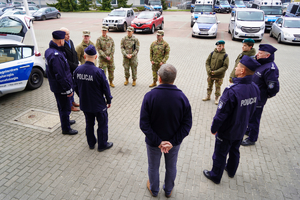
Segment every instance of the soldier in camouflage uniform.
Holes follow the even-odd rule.
[[[132,73],[132,77],[133,81],[132,86],[134,86],[136,85],[137,73],[137,67],[138,63],[137,54],[138,53],[140,44],[137,38],[136,39],[133,35],[134,28],[130,26],[127,29],[127,36],[123,37],[121,41],[121,51],[123,55],[123,63],[125,74],[125,79],[126,79],[124,83],[125,87],[128,83],[128,80],[130,76],[129,70],[131,67]]]
[[[90,35],[90,31],[86,30],[84,31],[83,32],[83,40],[80,44],[76,46],[76,50],[78,58],[79,61],[81,65],[85,63],[84,55],[84,51],[86,47],[87,48],[90,45],[96,46],[95,45],[94,43],[90,41],[91,36]],[[97,67],[97,63],[95,60],[95,64]]]
[[[207,79],[208,85],[207,92],[207,96],[201,100],[205,101],[210,100],[211,92],[212,94],[212,88],[215,81],[216,92],[215,90],[215,104],[218,105],[218,99],[221,94],[220,88],[223,82],[223,79],[225,75],[226,70],[228,69],[229,61],[228,55],[227,55],[224,47],[226,43],[222,40],[221,40],[216,43],[217,47],[215,48],[213,52],[210,53],[206,61],[206,69],[208,77]]]
[[[114,76],[114,70],[115,68],[114,63],[114,59],[115,45],[113,40],[111,37],[107,36],[108,28],[108,26],[102,26],[102,36],[98,38],[96,44],[96,48],[99,54],[99,67],[104,70],[105,75],[108,68],[109,85],[114,88],[116,86],[113,84]]]
[[[165,64],[169,57],[170,48],[168,43],[163,40],[164,32],[163,30],[159,30],[157,34],[157,41],[155,41],[151,44],[150,49],[150,60],[152,65],[153,77],[153,83],[149,85],[149,87],[153,87],[157,85],[156,83],[157,81],[157,72],[162,64]]]
[[[235,61],[235,65],[230,75],[229,82],[232,83],[233,83],[232,78],[236,78],[235,71],[235,69],[240,61],[244,55],[246,55],[254,59],[255,59],[256,51],[253,47],[255,42],[253,39],[249,38],[245,39],[244,39],[242,43],[244,43],[243,44],[242,48],[243,52],[239,54]]]

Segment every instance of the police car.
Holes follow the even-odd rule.
[[[195,36],[204,37],[211,37],[216,38],[217,34],[218,24],[220,23],[217,19],[216,15],[204,14],[198,16],[197,20],[193,26],[192,31],[192,37],[197,37]]]
[[[21,91],[25,89],[37,89],[42,85],[43,81],[43,76],[45,72],[45,62],[42,57],[40,53],[34,51],[34,45],[27,45],[22,43],[26,33],[30,27],[31,18],[27,16],[23,15],[17,15],[13,16],[7,16],[0,19],[0,96],[10,93]]]

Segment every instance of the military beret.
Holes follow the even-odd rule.
[[[102,26],[102,30],[103,30],[107,31],[109,27],[104,25]]]
[[[164,31],[162,30],[158,30],[157,35],[162,35],[163,36],[164,35]]]
[[[58,30],[57,31],[53,31],[52,34],[53,38],[56,39],[65,39],[66,32]]]
[[[84,50],[86,54],[92,56],[97,54],[95,47],[92,45],[90,45]]]
[[[272,54],[277,51],[277,49],[271,45],[267,44],[260,44],[259,47],[260,52],[261,51],[265,51],[271,54]]]
[[[130,26],[127,28],[127,31],[131,31],[129,32],[134,31],[134,28]]]
[[[89,30],[85,30],[84,32],[83,30],[83,36],[87,35],[90,36],[90,31]]]
[[[256,69],[260,66],[262,65],[259,63],[254,59],[246,55],[244,55],[240,61],[241,65],[242,64],[252,71],[256,71]]]
[[[246,42],[251,43],[255,43],[255,41],[253,39],[249,38],[245,39],[241,42],[244,43]]]
[[[219,40],[218,43],[217,41],[215,45],[225,44],[225,41],[223,40]]]

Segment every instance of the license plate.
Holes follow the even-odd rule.
[[[207,31],[203,31],[199,33],[199,35],[208,34],[208,32]]]
[[[136,32],[142,32],[142,30],[136,29]]]
[[[300,38],[294,38],[294,41],[300,41]]]
[[[253,34],[245,34],[245,36],[252,37],[256,35]]]

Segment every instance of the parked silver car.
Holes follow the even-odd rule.
[[[41,8],[32,15],[33,16],[35,20],[45,20],[51,18],[59,18],[61,17],[61,13],[56,8],[52,7],[43,7],[45,8]]]
[[[136,17],[132,8],[121,8],[119,9],[114,9],[108,16],[104,18],[102,24],[108,26],[110,30],[111,29],[114,29],[121,30],[125,32],[127,29],[127,27],[131,25],[131,21]]]
[[[34,6],[28,6],[29,12],[29,13],[32,17],[33,13],[34,13],[38,11],[40,9],[38,7]],[[26,11],[24,6],[20,7],[15,8],[21,10]]]
[[[300,18],[296,17],[281,17],[277,19],[275,23],[273,23],[272,28],[270,31],[270,37],[274,37],[277,38],[278,43],[284,42],[289,43],[295,43],[300,44]]]

